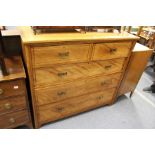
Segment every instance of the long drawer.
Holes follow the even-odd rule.
[[[94,48],[94,51],[92,60],[104,60],[111,59],[115,58],[128,57],[131,47],[132,43],[130,42],[120,42],[118,43],[104,43],[96,44]]]
[[[49,87],[35,90],[36,94],[37,102],[38,105],[42,105],[50,103],[56,102],[67,99],[71,97],[73,97],[90,93],[94,92],[101,91],[111,88],[117,87],[121,74],[122,73],[116,73],[118,74],[114,74],[107,76],[101,76],[93,78],[88,78],[84,80],[80,80],[76,82],[66,83],[68,84],[59,85],[55,87]]]
[[[79,44],[75,45],[64,45],[54,46],[50,46],[34,47],[33,50],[34,58],[35,58],[33,62],[33,67],[40,67],[47,66],[55,64],[65,63],[72,62],[83,62],[88,61],[89,52],[90,46],[89,44],[82,44],[78,45]]]
[[[39,121],[42,125],[42,123],[46,123],[50,121],[52,121],[76,114],[80,112],[81,112],[97,107],[108,104],[112,102],[112,99],[116,89],[115,88],[104,91],[91,94],[78,97],[63,101],[55,104],[51,104],[43,106],[39,106],[38,109],[38,115]]]
[[[0,115],[2,115],[2,114],[11,112],[19,110],[26,109],[26,97],[24,96],[19,96],[17,97],[13,97],[5,99],[1,99],[0,102]]]
[[[13,81],[1,82],[0,85],[0,99],[7,97],[18,95],[24,94],[25,92],[25,88],[23,80],[11,80]]]
[[[22,125],[29,121],[28,112],[25,110],[21,110],[23,111],[20,111],[12,113],[7,114],[0,116],[0,128],[12,128],[17,126]]]
[[[62,84],[65,82],[67,82],[82,78],[86,78],[90,76],[104,75],[104,74],[106,75],[115,73],[120,72],[122,71],[125,58],[121,58],[123,59],[115,59],[106,61],[102,61],[86,63],[81,63],[65,65],[54,65],[50,67],[46,68],[44,68],[36,69],[34,75],[34,83],[35,87],[38,87],[53,84],[51,85]]]

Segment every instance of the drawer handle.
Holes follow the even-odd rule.
[[[2,89],[0,89],[0,94],[1,96],[4,92],[4,90]]]
[[[105,68],[107,70],[111,68],[113,66],[111,65],[106,65]]]
[[[61,72],[57,74],[59,77],[67,76],[67,72]]]
[[[104,98],[104,96],[102,95],[100,96],[99,96],[96,98],[100,100]]]
[[[58,107],[55,109],[59,112],[62,112],[64,109],[64,107]]]
[[[5,103],[7,104],[4,104],[5,109],[9,110],[12,109],[12,105],[9,103]]]
[[[10,118],[9,121],[11,123],[15,123],[17,121],[13,118]]]
[[[102,86],[107,85],[112,83],[112,81],[111,80],[107,80],[102,82],[101,83]]]
[[[58,96],[62,96],[66,94],[66,92],[65,92],[61,91],[63,92],[58,92],[57,94]]]
[[[116,52],[117,50],[117,48],[110,48],[110,51],[112,54]]]
[[[62,58],[68,57],[69,56],[69,52],[61,52],[57,54],[59,55],[58,56]]]

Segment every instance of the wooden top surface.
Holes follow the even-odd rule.
[[[139,37],[132,35],[126,32],[118,33],[107,33],[95,32],[77,33],[46,33],[38,34],[34,35],[32,28],[27,26],[28,27],[17,27],[17,29],[19,29],[21,33],[22,40],[24,44],[33,43],[42,43],[55,42],[72,41],[78,41],[101,40],[105,41],[108,40],[115,40],[113,41],[122,40],[138,40],[139,38]]]
[[[136,43],[134,48],[133,51],[134,52],[142,52],[149,51],[153,51],[153,49],[151,49],[139,43]]]
[[[23,64],[21,57],[17,56],[18,57],[14,57],[10,59],[10,58],[5,59],[6,66],[9,73],[9,74],[8,76],[4,76],[3,77],[2,72],[0,68],[0,82],[5,81],[17,79],[24,78],[26,78],[26,76]]]
[[[12,36],[21,35],[20,32],[20,30],[16,29],[12,29],[8,30],[2,30],[1,33],[2,31],[2,36]]]

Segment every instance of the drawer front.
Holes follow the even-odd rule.
[[[116,89],[114,87],[113,89],[106,90],[108,91],[99,92],[92,94],[82,96],[68,100],[60,102],[55,104],[51,104],[44,106],[42,106],[38,107],[38,112],[39,122],[42,123],[43,123],[56,120],[59,119],[79,113],[93,108],[108,104],[112,102],[112,99]]]
[[[75,62],[83,62],[88,61],[88,56],[90,45],[86,44],[83,44],[79,45],[63,45],[57,46],[39,47],[34,47],[33,52],[34,50],[34,67],[42,67],[51,65],[56,64],[62,63]]]
[[[124,58],[122,59],[115,59],[106,61],[102,61],[86,63],[73,64],[65,65],[58,65],[47,68],[36,69],[35,72],[34,79],[34,83],[35,87],[38,87],[52,84],[53,85],[60,84],[64,84],[62,83],[67,82],[82,78],[86,78],[90,76],[95,76],[103,74],[107,75],[119,72],[121,72],[123,68],[123,65],[125,60]]]
[[[96,44],[94,49],[93,58],[91,59],[96,60],[104,60],[116,58],[128,57],[131,47],[132,43],[130,42],[123,42],[121,43],[106,43]]]
[[[0,128],[5,128],[3,129],[8,128],[13,128],[23,124],[28,121],[29,121],[28,112],[26,110],[22,110],[22,111],[11,113],[0,116]]]
[[[37,89],[35,90],[37,99],[37,104],[39,105],[43,105],[56,102],[61,101],[68,98],[82,95],[94,92],[106,90],[106,89],[111,88],[117,87],[118,83],[118,82],[120,79],[121,73],[116,73],[118,74],[114,74],[107,76],[102,76],[88,79],[88,78],[84,80],[80,80],[76,82],[72,82],[67,84],[60,85],[55,87],[49,87],[42,89]]]
[[[16,80],[14,81],[1,82],[0,85],[0,99],[7,97],[18,95],[24,94],[25,92],[25,88],[24,81],[22,80]]]
[[[1,99],[0,102],[0,115],[2,115],[2,114],[11,112],[19,110],[26,109],[26,100],[25,96],[20,96],[18,97],[13,97],[6,99]]]

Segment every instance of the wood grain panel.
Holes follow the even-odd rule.
[[[7,114],[0,116],[0,128],[5,128],[3,129],[9,128],[13,128],[20,125],[23,125],[29,122],[28,112],[25,110],[21,110],[23,111],[20,111],[12,113]]]
[[[52,46],[34,47],[33,52],[34,50],[34,58],[35,56],[34,63],[33,61],[35,67],[39,67],[48,66],[54,64],[77,62],[83,62],[88,61],[88,55],[90,47],[90,45],[88,44],[81,44],[79,45],[68,45]]]
[[[152,51],[145,51],[139,52],[140,51],[136,52],[132,52],[131,59],[130,57],[130,62],[127,67],[125,74],[125,75],[122,82],[119,90],[119,94],[117,95],[122,95],[126,93],[134,91],[134,90],[136,87],[141,76],[144,71],[147,64],[148,60],[150,57],[152,53]]]
[[[106,43],[96,44],[94,48],[93,58],[91,59],[96,60],[104,60],[111,59],[115,58],[128,57],[129,53],[131,48],[132,42],[121,42],[117,43]]]
[[[66,117],[81,112],[97,107],[102,106],[108,104],[110,104],[115,91],[115,88],[111,89],[107,90],[109,91],[104,91],[91,94],[78,97],[70,99],[70,100],[63,101],[55,104],[51,104],[44,106],[40,106],[38,111],[39,123],[40,124],[46,123],[50,121],[52,121]]]
[[[121,72],[123,68],[123,65],[125,60],[124,58],[122,59],[115,59],[106,61],[102,61],[86,63],[71,64],[63,65],[54,65],[48,68],[44,68],[36,69],[35,72],[34,81],[34,85],[37,87],[43,87],[46,85],[51,85],[62,84],[65,82],[67,82],[82,78],[86,78],[91,76],[104,75],[112,74],[114,73]]]
[[[26,107],[26,100],[25,96],[18,96],[16,97],[12,97],[5,99],[1,99],[0,102],[0,115],[4,114],[5,113],[13,112],[14,111],[26,109],[27,105]]]
[[[93,78],[89,78],[82,80],[78,80],[78,81],[60,85],[56,87],[49,87],[42,89],[36,89],[36,93],[37,103],[39,105],[44,105],[50,103],[61,101],[69,98],[94,92],[106,90],[106,89],[111,88],[117,87],[121,74],[122,73],[116,73],[118,74],[114,74],[106,76],[101,76]]]
[[[11,80],[13,81],[1,82],[0,85],[0,99],[7,97],[18,95],[25,94],[25,88],[24,81],[22,80]]]

